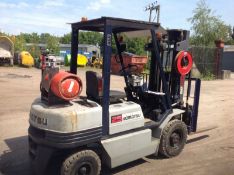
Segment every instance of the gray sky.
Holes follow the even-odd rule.
[[[18,34],[21,32],[29,32],[46,33],[46,32],[57,35],[62,35],[71,31],[70,26],[65,23],[81,21],[80,20],[83,15],[89,19],[98,18],[102,16],[107,16],[143,20],[148,20],[148,12],[144,12],[144,7],[148,4],[155,1],[143,0],[67,0],[19,0],[0,0],[0,27],[1,31],[12,34]],[[158,0],[161,6],[161,10],[160,21],[162,26],[166,28],[175,28],[190,29],[190,23],[186,20],[192,16],[192,12],[195,7],[198,0]],[[234,0],[206,0],[210,8],[215,11],[215,14],[220,16],[225,23],[234,26],[234,13],[233,15]]]

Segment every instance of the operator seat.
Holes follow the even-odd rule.
[[[87,71],[86,74],[86,92],[87,98],[96,102],[100,104],[102,104],[103,95],[102,92],[103,85],[102,82],[102,78],[97,72],[91,71]],[[110,90],[109,94],[110,98],[110,102],[111,104],[116,103],[120,103],[121,101],[122,98],[123,100],[126,96],[127,95],[123,92],[115,90]]]

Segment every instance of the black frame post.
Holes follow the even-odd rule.
[[[110,81],[110,65],[112,49],[111,45],[112,43],[112,29],[111,25],[109,25],[107,20],[105,21],[104,34],[104,51],[103,66],[103,70],[102,74],[103,78],[103,91],[102,110],[102,125],[103,129],[102,130],[103,136],[105,136],[109,134],[109,99]]]
[[[153,49],[151,53],[150,68],[149,81],[148,88],[149,90],[154,91],[156,90],[156,75],[157,77],[156,72],[156,62],[155,53],[152,52],[154,52]]]
[[[70,72],[74,74],[77,74],[77,62],[78,46],[78,36],[79,32],[78,29],[77,29],[73,27],[72,28],[71,43],[71,53],[70,68]]]
[[[126,86],[129,87],[127,77],[127,75],[123,61],[122,52],[120,49],[120,44],[117,37],[117,33],[112,34],[114,35],[114,38],[117,49],[118,54],[121,66],[123,73]]]
[[[160,75],[162,82],[162,89],[166,96],[166,101],[167,109],[171,109],[171,101],[169,95],[168,85],[167,84],[166,79],[163,68],[161,62],[161,60],[158,46],[157,41],[155,30],[156,29],[151,29],[151,34],[153,47],[155,52],[153,53],[155,58],[152,57],[152,59],[155,59],[156,63],[158,66]],[[153,76],[152,74],[151,76]]]

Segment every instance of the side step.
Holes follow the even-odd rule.
[[[151,129],[159,126],[160,124],[160,122],[156,122],[147,118],[145,118],[144,127],[147,128]]]
[[[103,155],[103,163],[109,167],[110,168],[114,168],[118,166],[138,159],[149,155],[157,153],[158,148],[160,141],[159,139],[152,137],[152,130],[148,129],[143,129],[145,130],[138,131],[124,135],[122,135],[104,140],[100,141],[105,151]]]

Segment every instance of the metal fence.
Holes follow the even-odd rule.
[[[192,70],[192,75],[195,77],[200,77],[200,76],[209,74],[214,76],[215,78],[218,74],[219,70],[218,63],[220,62],[220,58],[219,49],[218,49],[215,47],[205,47],[193,46],[189,48],[189,50],[191,53],[193,57],[193,62],[194,62]]]

